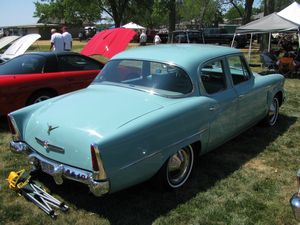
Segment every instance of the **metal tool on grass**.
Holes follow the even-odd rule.
[[[55,219],[57,216],[56,212],[50,207],[53,207],[58,208],[64,212],[68,210],[68,206],[61,202],[60,201],[49,194],[35,183],[35,182],[31,180],[31,176],[29,174],[25,173],[24,169],[17,172],[14,171],[10,172],[10,173],[7,179],[10,190],[11,189],[15,191],[20,195],[24,196],[27,200],[32,202],[52,218]]]

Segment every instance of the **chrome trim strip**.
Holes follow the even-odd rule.
[[[194,137],[195,136],[199,135],[207,131],[209,129],[207,128],[203,128],[203,129],[196,133],[190,136],[176,142],[169,145],[164,148],[146,156],[131,163],[120,168],[120,170],[122,170],[135,165],[136,164],[140,163],[140,162],[152,157],[153,157],[161,152],[165,149],[176,145],[181,143],[189,139]]]
[[[47,152],[51,151],[59,153],[63,153],[61,154],[65,153],[65,151],[63,147],[61,147],[50,144],[49,143],[48,141],[44,141],[36,137],[35,138],[36,142],[44,148],[45,148]]]

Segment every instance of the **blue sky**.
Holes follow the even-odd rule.
[[[3,26],[24,25],[35,24],[39,18],[35,18],[34,19],[33,14],[35,10],[35,6],[33,2],[38,1],[36,0],[0,0],[1,11],[0,16],[0,27]],[[256,4],[262,1],[261,0],[255,0],[255,1],[254,5],[258,5]]]
[[[33,15],[34,10],[35,12],[35,6],[33,2],[37,0],[1,0],[0,3],[1,8],[0,19],[0,27],[2,26],[21,25],[34,24],[37,22],[38,18],[34,18]]]

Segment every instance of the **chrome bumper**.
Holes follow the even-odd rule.
[[[110,188],[109,180],[93,180],[93,173],[91,172],[72,167],[71,166],[60,163],[47,159],[39,154],[29,147],[26,143],[18,141],[10,141],[10,147],[11,151],[15,153],[23,153],[27,155],[30,163],[35,169],[39,169],[46,173],[50,175],[54,178],[55,183],[59,185],[63,183],[63,178],[69,179],[83,183],[87,185],[92,193],[96,196],[100,196],[109,192]]]

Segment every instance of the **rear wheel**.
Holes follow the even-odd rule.
[[[175,189],[180,187],[185,184],[185,183],[189,177],[193,167],[194,159],[194,152],[191,146],[190,145],[183,148],[182,148],[172,155],[168,159],[160,170],[157,175],[157,182],[158,180],[160,186],[164,188],[171,189]]]
[[[279,112],[279,100],[277,96],[275,96],[272,101],[272,102],[269,107],[268,113],[264,120],[264,124],[268,126],[274,126],[276,124]]]
[[[55,96],[55,94],[53,92],[44,90],[45,91],[39,91],[33,94],[29,99],[27,103],[27,105],[29,105],[37,103],[42,101],[47,100]]]

